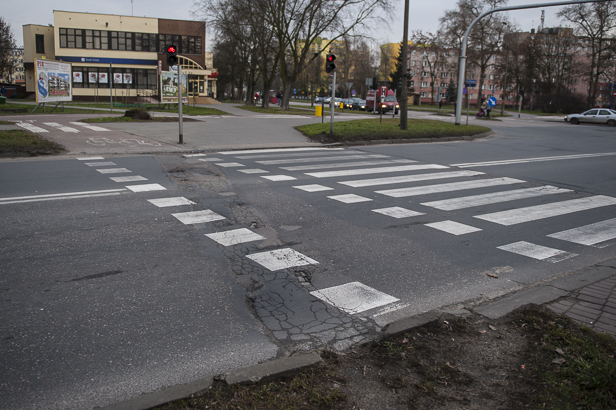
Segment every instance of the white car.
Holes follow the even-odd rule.
[[[573,124],[578,124],[582,122],[592,123],[597,124],[606,124],[610,126],[616,126],[616,112],[615,110],[600,108],[595,108],[585,112],[581,114],[573,114],[565,116],[564,120]]]

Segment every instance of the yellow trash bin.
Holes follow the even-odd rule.
[[[315,109],[315,116],[322,116],[322,107],[320,106],[316,106]]]
[[[340,109],[344,109],[344,104],[342,101],[339,106]]]

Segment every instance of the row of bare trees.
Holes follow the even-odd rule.
[[[295,86],[320,56],[314,53],[312,45],[325,36],[329,40],[320,47],[323,51],[334,41],[344,38],[356,37],[355,32],[368,33],[372,22],[379,20],[390,11],[390,0],[253,0],[249,2],[242,0],[197,0],[195,15],[206,20],[216,31],[218,39],[214,47],[215,57],[219,72],[219,85],[232,84],[232,89],[242,90],[246,87],[246,103],[252,105],[252,98],[258,83],[264,96],[268,95],[271,86],[276,78],[280,80],[283,92],[281,108],[288,109],[290,97]],[[266,107],[269,99],[263,98],[263,103]]]

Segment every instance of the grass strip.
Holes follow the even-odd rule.
[[[142,120],[134,119],[130,117],[120,116],[114,117],[107,117],[93,118],[80,120],[80,122],[89,123],[106,123],[129,122],[141,123],[158,122],[177,122],[179,121],[178,117],[152,117],[148,120]],[[200,121],[194,119],[188,118],[184,118],[183,121],[187,122]]]
[[[184,104],[183,107],[183,114],[190,115],[229,115],[227,112],[212,108],[197,106],[191,106]],[[145,109],[150,112],[161,112],[178,113],[179,107],[173,107],[168,109],[164,109],[160,106],[155,104],[148,104]]]
[[[448,122],[420,119],[408,119],[408,130],[401,130],[399,126],[400,118],[383,118],[382,122],[377,119],[366,119],[334,122],[333,137],[329,138],[330,123],[318,123],[299,126],[295,128],[310,138],[323,142],[337,142],[396,139],[438,138],[474,135],[490,131],[490,128],[474,125],[458,125]]]
[[[63,146],[54,142],[45,139],[25,131],[19,130],[8,130],[4,131],[0,131],[0,154],[24,153],[32,156],[39,155],[47,155],[59,153],[65,150]]]
[[[31,114],[35,106],[31,104],[26,104],[13,103],[0,106],[0,115],[18,115]],[[63,111],[59,105],[53,112],[53,114],[91,114],[94,110],[75,108],[69,108],[65,107]],[[47,105],[44,112],[42,106],[37,108],[32,114],[49,114],[55,106]],[[96,112],[110,112],[112,111],[98,110]]]

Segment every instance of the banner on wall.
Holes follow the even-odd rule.
[[[103,72],[99,72],[98,75],[98,82],[102,84],[104,84],[108,83],[108,74]]]
[[[83,73],[81,72],[73,72],[73,83],[83,83]]]
[[[124,73],[123,76],[123,80],[124,84],[132,84],[132,74],[130,73]]]
[[[178,103],[178,75],[176,71],[165,71],[161,73],[161,85],[162,95],[161,102],[166,103]],[[188,98],[187,75],[182,74],[182,101],[188,103]]]
[[[72,101],[71,64],[48,60],[36,59],[36,68],[35,73],[37,81],[36,94],[36,103]]]
[[[113,82],[115,84],[122,84],[122,73],[114,73]]]
[[[89,72],[89,83],[97,83],[98,81],[98,73],[94,72]]]

